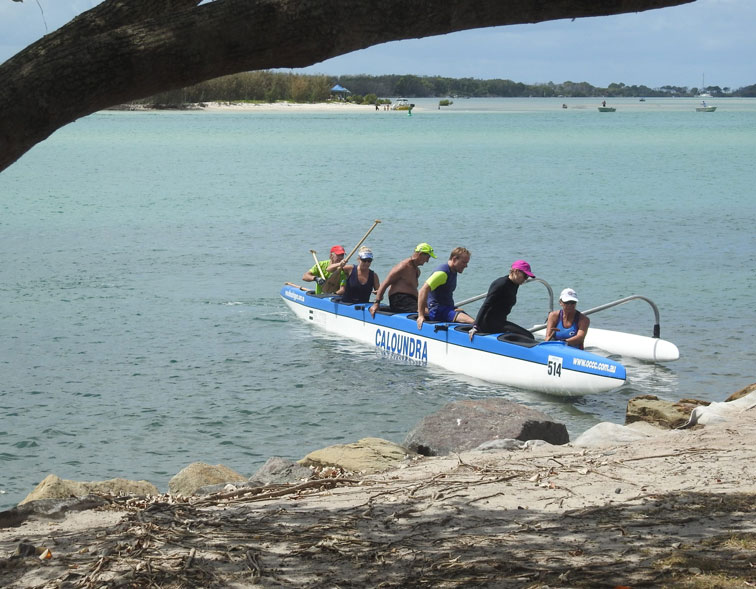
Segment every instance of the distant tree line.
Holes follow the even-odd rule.
[[[324,76],[258,71],[221,77],[189,87],[170,91],[143,99],[136,103],[174,107],[190,103],[217,102],[269,102],[286,101],[304,103],[314,103],[337,99],[342,99],[361,104],[373,104],[385,102],[387,97],[596,97],[693,97],[705,90],[715,97],[756,97],[756,84],[734,90],[717,86],[708,86],[704,89],[668,85],[653,89],[643,85],[626,85],[622,83],[612,83],[607,88],[596,87],[586,82],[575,82],[528,84],[500,79],[449,78],[437,76],[391,75],[372,76],[366,75]],[[333,95],[330,90],[337,83],[351,91],[345,98]]]

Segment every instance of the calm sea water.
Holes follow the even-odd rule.
[[[78,480],[99,480],[118,476],[149,480],[165,490],[171,476],[193,461],[222,463],[249,475],[273,454],[296,459],[317,448],[374,435],[399,442],[419,420],[451,400],[496,396],[531,405],[566,423],[573,437],[602,420],[622,422],[627,399],[646,392],[672,401],[689,396],[718,402],[754,380],[756,226],[756,100],[716,100],[717,113],[695,113],[693,100],[616,101],[617,113],[599,114],[590,99],[467,100],[438,111],[437,101],[417,100],[413,116],[395,112],[305,114],[262,112],[98,113],[67,126],[0,175],[0,416],[0,508],[17,503],[48,473]],[[296,321],[277,294],[284,281],[296,282],[312,263],[311,248],[324,257],[335,242],[351,249],[376,218],[382,221],[367,241],[377,256],[374,268],[381,277],[419,241],[431,242],[442,259],[458,244],[472,250],[472,262],[458,282],[458,301],[481,293],[518,258],[525,258],[556,291],[574,286],[584,310],[634,293],[650,297],[660,307],[662,336],[680,346],[681,360],[662,366],[627,361],[631,382],[615,393],[576,400],[559,399],[378,358],[373,350],[323,334]],[[592,325],[651,334],[654,316],[646,303],[636,302],[592,316]],[[512,319],[527,326],[542,322],[548,309],[547,290],[537,283],[523,287]]]

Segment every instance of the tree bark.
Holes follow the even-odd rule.
[[[683,4],[693,0],[462,0],[382,0],[379,4],[366,0],[218,0],[199,6],[200,0],[106,0],[35,43],[0,66],[0,171],[4,170],[35,145],[66,124],[104,108],[228,74],[261,69],[302,67],[353,51],[389,41],[425,37],[476,28],[625,13]]]

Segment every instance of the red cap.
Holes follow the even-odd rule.
[[[331,248],[330,253],[340,255],[345,253],[344,247],[340,245],[336,245]]]

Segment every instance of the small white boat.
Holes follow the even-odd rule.
[[[716,111],[717,106],[699,106],[701,107],[696,107],[696,112],[712,112]]]
[[[394,110],[410,110],[410,105],[409,100],[405,98],[398,98],[396,102],[392,104],[391,109]]]
[[[361,342],[387,358],[419,365],[436,365],[451,371],[475,377],[490,382],[561,396],[573,397],[610,391],[624,385],[627,371],[619,362],[591,352],[570,347],[562,342],[536,342],[514,334],[477,334],[471,343],[468,335],[469,325],[454,323],[426,321],[421,330],[417,328],[416,315],[379,311],[373,319],[369,312],[369,304],[343,304],[339,296],[316,294],[296,285],[286,284],[279,293],[297,317],[328,332]]]

